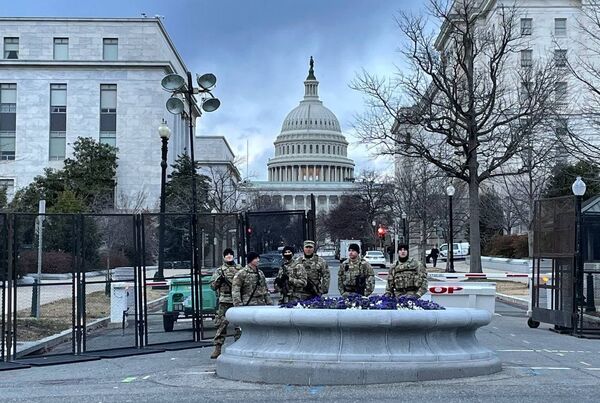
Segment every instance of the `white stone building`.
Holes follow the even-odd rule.
[[[304,82],[305,94],[299,105],[290,111],[284,120],[280,133],[274,141],[275,155],[268,162],[268,181],[251,181],[246,188],[250,196],[258,194],[278,198],[282,207],[287,210],[300,209],[310,209],[310,195],[315,194],[317,210],[326,212],[339,203],[340,197],[354,189],[354,161],[347,156],[348,143],[342,132],[337,118],[334,113],[324,106],[318,95],[318,82],[314,74],[314,64],[311,57],[309,73],[307,78]]]
[[[171,94],[161,89],[161,80],[166,74],[175,73],[185,76],[187,69],[159,18],[0,18],[0,39],[3,52],[0,61],[0,184],[8,187],[10,198],[16,190],[27,185],[47,167],[62,168],[63,160],[72,153],[72,145],[77,137],[89,137],[118,147],[118,160],[116,201],[145,196],[146,207],[157,208],[160,190],[161,141],[157,129],[162,119],[167,121],[172,133],[169,143],[168,166],[189,147],[189,133],[187,115],[173,115],[167,112],[164,104]],[[217,154],[227,143],[220,142],[216,147],[204,148],[198,155],[206,156],[206,150]],[[195,109],[194,122],[200,112]]]

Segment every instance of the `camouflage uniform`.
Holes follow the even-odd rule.
[[[302,299],[302,291],[305,287],[307,283],[307,274],[303,266],[298,264],[292,259],[288,261],[284,259],[282,267],[280,268],[276,278],[275,291],[282,292],[277,285],[277,280],[281,278],[284,272],[288,275],[288,294],[284,296],[282,293],[279,303],[295,302]]]
[[[415,296],[419,298],[427,292],[427,273],[423,264],[415,259],[409,258],[405,263],[398,261],[389,269],[386,290],[386,295],[397,296]]]
[[[218,306],[215,318],[215,325],[218,327],[214,339],[215,345],[223,345],[227,334],[227,327],[229,323],[225,318],[225,314],[228,309],[233,306],[232,291],[231,287],[234,277],[241,268],[241,266],[236,264],[230,265],[223,263],[223,265],[217,269],[216,269],[211,278],[210,285],[212,289],[216,292],[218,299]],[[235,341],[239,338],[241,334],[240,328],[235,326]],[[226,280],[217,281],[220,277],[224,277]]]
[[[354,260],[348,258],[341,264],[338,273],[338,288],[341,295],[346,296],[357,292],[356,288],[357,278],[359,275],[366,276],[365,289],[364,296],[368,296],[374,291],[374,272],[370,264],[364,258],[358,258]]]
[[[248,265],[236,274],[232,282],[232,297],[234,306],[272,305],[272,301],[268,290],[265,277],[262,271],[257,268],[255,269]]]
[[[328,293],[330,281],[330,272],[327,264],[324,259],[315,254],[310,257],[304,255],[296,260],[296,265],[301,267],[306,271],[307,277],[307,283],[303,290],[300,292],[299,299],[305,299],[310,298],[315,296],[315,291],[318,296]]]

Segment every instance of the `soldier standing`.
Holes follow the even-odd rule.
[[[386,289],[386,295],[399,297],[402,296],[414,296],[419,298],[427,292],[427,274],[425,266],[421,262],[409,257],[408,245],[400,244],[398,250],[398,260],[389,270]]]
[[[364,296],[368,296],[374,291],[374,273],[370,264],[364,259],[359,256],[360,252],[360,248],[358,244],[353,243],[348,246],[348,254],[349,258],[342,263],[338,272],[338,288],[341,295],[345,297],[354,294],[359,294]]]
[[[264,273],[258,267],[260,258],[258,254],[250,251],[247,255],[247,265],[236,274],[232,282],[232,297],[234,306],[245,306],[268,305],[272,305],[272,301],[268,290]]]
[[[304,255],[296,260],[296,265],[301,265],[307,273],[307,283],[306,285],[300,294],[300,299],[306,299],[321,295],[328,293],[330,281],[330,274],[328,266],[324,259],[318,256],[315,252],[315,242],[311,240],[305,240],[303,245],[304,247]]]
[[[285,246],[282,251],[283,261],[275,280],[275,290],[281,293],[281,297],[279,303],[282,304],[290,302],[295,302],[301,299],[302,290],[303,290],[307,283],[307,274],[303,265],[295,264],[296,263],[293,258],[294,250],[291,246]]]
[[[236,264],[234,260],[234,253],[232,249],[226,248],[223,252],[223,263],[212,275],[210,283],[211,288],[216,292],[218,299],[218,306],[215,318],[215,323],[217,330],[214,339],[215,349],[210,358],[215,359],[220,355],[227,333],[227,327],[229,323],[226,319],[225,314],[228,309],[233,306],[232,291],[232,281],[239,270],[241,270],[241,266]],[[235,341],[239,338],[241,333],[239,327],[235,327]]]

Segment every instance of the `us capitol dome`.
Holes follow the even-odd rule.
[[[354,189],[354,161],[347,157],[348,142],[343,134],[338,120],[334,113],[324,106],[318,95],[319,82],[315,77],[313,57],[311,57],[308,75],[304,83],[304,97],[297,106],[288,113],[283,122],[280,133],[274,141],[274,157],[270,158],[267,164],[268,170],[268,181],[252,182],[252,187],[262,195],[266,194],[272,197],[281,197],[281,204],[286,209],[310,209],[310,193],[316,196],[317,210],[328,211],[339,202],[341,195]]]

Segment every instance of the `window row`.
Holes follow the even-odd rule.
[[[293,144],[291,145],[281,145],[276,147],[276,156],[280,155],[299,154],[330,154],[337,155],[346,156],[347,150],[345,146],[334,145],[316,144]]]
[[[567,35],[567,18],[554,18],[554,36],[559,37],[563,37]],[[533,29],[533,18],[521,18],[520,22],[521,34],[523,36],[528,36],[532,35]]]
[[[53,40],[53,60],[69,60],[69,38],[61,37],[55,37]],[[114,60],[118,60],[118,38],[103,38],[103,46],[102,59],[110,61]],[[4,37],[4,59],[19,59],[19,37]]]
[[[567,49],[555,49],[553,56],[553,62],[555,67],[562,68],[567,68]],[[529,49],[525,49],[520,51],[520,64],[522,68],[529,68],[533,67],[533,50]]]
[[[567,103],[568,83],[565,81],[558,81],[554,83],[554,95],[556,104],[563,105]],[[520,97],[522,101],[525,101],[534,94],[531,92],[535,90],[532,82],[521,82],[521,88]]]
[[[49,122],[49,160],[63,160],[66,155],[67,109],[67,84],[50,84]],[[13,83],[2,83],[0,87],[0,160],[15,160],[16,138],[17,85]],[[99,141],[116,147],[117,86],[113,84],[101,84],[100,89],[100,108]]]

